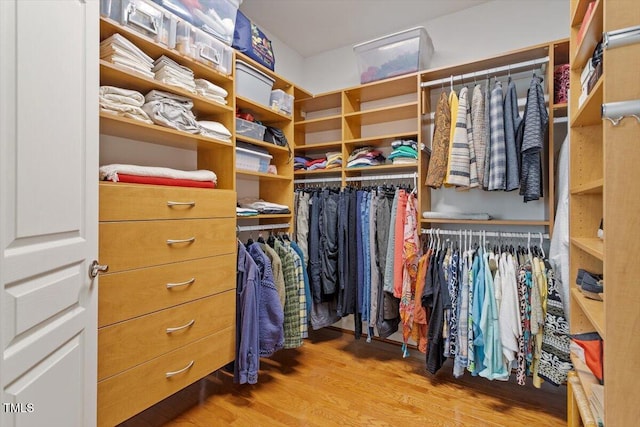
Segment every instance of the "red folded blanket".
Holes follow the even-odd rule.
[[[147,184],[171,186],[207,188],[214,188],[216,187],[215,183],[208,181],[199,181],[183,179],[165,178],[159,177],[141,176],[118,173],[118,182],[130,183]]]

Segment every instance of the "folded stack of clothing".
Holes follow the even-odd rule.
[[[157,90],[152,90],[144,96],[146,102],[142,108],[149,116],[149,117],[155,124],[180,130],[186,132],[195,134],[200,133],[200,128],[192,111],[193,103],[189,98]]]
[[[145,99],[143,95],[136,91],[110,86],[101,86],[99,90],[99,103],[101,111],[116,115],[139,120],[151,124],[153,123],[142,109]]]
[[[387,158],[391,160],[393,164],[416,164],[418,159],[417,142],[412,140],[396,140],[391,143],[393,150]]]
[[[196,91],[196,85],[194,81],[194,74],[192,70],[175,62],[171,59],[163,55],[155,60],[152,70],[155,76],[155,79],[168,85],[178,87],[190,92],[195,93]]]
[[[260,213],[258,211],[254,209],[246,208],[236,207],[236,212],[237,216],[246,217],[252,216],[256,216]]]
[[[228,104],[226,100],[228,93],[225,89],[214,84],[204,79],[195,79],[195,89],[196,93],[202,96],[224,105]]]
[[[306,164],[306,169],[310,171],[320,169],[325,169],[327,164],[327,159],[325,158],[320,158],[318,159],[313,159],[309,160]]]
[[[294,159],[294,171],[303,170],[307,170],[307,165],[306,167],[307,162],[312,160],[311,158],[302,156],[295,156]]]
[[[357,148],[352,152],[347,161],[347,168],[362,167],[375,166],[384,164],[386,160],[381,151],[376,149],[372,147],[367,146],[365,147]]]
[[[135,45],[121,35],[116,33],[100,43],[100,59],[141,74],[153,79],[155,74],[152,71],[153,63],[153,59],[147,55]]]
[[[238,199],[238,205],[242,208],[249,209],[253,209],[257,210],[261,214],[286,214],[290,213],[288,206],[269,202],[260,199],[248,197],[247,198]]]
[[[217,181],[217,175],[212,171],[207,170],[185,171],[162,167],[153,167],[125,164],[111,164],[99,167],[99,174],[100,180],[119,182],[147,184],[189,187],[210,188],[215,188]]]
[[[222,124],[218,122],[202,120],[197,122],[200,127],[200,131],[201,135],[214,138],[226,142],[231,142],[232,133]]]
[[[326,155],[326,164],[325,168],[327,169],[338,168],[342,166],[342,153],[340,152],[328,152]]]

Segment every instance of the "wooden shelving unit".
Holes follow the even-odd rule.
[[[635,168],[640,160],[640,127],[634,118],[623,119],[617,127],[601,118],[602,104],[640,99],[640,86],[637,79],[637,68],[640,55],[640,43],[603,49],[603,74],[582,105],[578,108],[581,71],[604,33],[637,26],[640,21],[640,3],[599,0],[595,3],[594,14],[584,23],[587,29],[583,40],[576,40],[589,0],[571,0],[570,50],[571,54],[571,87],[579,89],[570,91],[570,113],[570,277],[574,282],[578,269],[603,274],[604,301],[596,301],[585,298],[577,287],[571,282],[571,306],[570,327],[572,333],[597,332],[604,341],[604,425],[613,426],[636,425],[640,416],[640,407],[628,399],[636,394],[638,387],[633,370],[625,372],[620,366],[636,366],[640,360],[640,341],[628,333],[629,326],[640,323],[640,290],[636,285],[637,279],[634,269],[636,254],[640,249],[640,221],[637,214],[640,204],[640,187],[623,171]],[[575,373],[572,386],[568,388],[568,425],[597,425],[592,412],[576,404],[582,390],[588,399],[596,380],[588,368],[574,356]],[[604,223],[604,236],[602,240],[595,235],[602,219]]]

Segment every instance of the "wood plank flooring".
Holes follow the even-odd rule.
[[[566,388],[544,384],[540,390],[530,385],[518,386],[513,379],[508,382],[494,382],[467,374],[458,380],[452,376],[452,365],[450,361],[434,376],[425,371],[424,354],[412,349],[410,358],[402,359],[400,346],[378,341],[366,343],[365,339],[355,340],[353,336],[333,329],[310,331],[310,337],[300,349],[279,351],[271,359],[262,359],[258,385],[235,385],[229,372],[221,370],[188,387],[124,423],[120,427],[170,426],[174,427],[245,426],[500,426],[566,426]]]

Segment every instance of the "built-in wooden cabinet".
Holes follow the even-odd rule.
[[[640,65],[640,47],[638,43],[603,50],[603,72],[585,99],[579,104],[581,92],[581,73],[605,33],[636,26],[640,23],[640,3],[628,1],[597,0],[593,2],[592,13],[585,19],[590,0],[571,0],[570,54],[571,60],[570,133],[570,250],[571,308],[570,325],[572,333],[598,332],[604,343],[604,425],[613,426],[636,425],[640,416],[640,409],[633,399],[638,389],[633,370],[640,359],[640,342],[632,331],[640,322],[640,292],[634,267],[636,255],[640,249],[640,221],[637,213],[640,206],[640,188],[635,181],[634,170],[640,162],[640,125],[634,117],[623,118],[617,125],[602,118],[603,104],[639,100],[638,69]],[[588,368],[576,357],[572,357],[575,369],[568,387],[568,422],[570,426],[597,425],[597,419],[587,402],[597,380]],[[604,275],[604,301],[587,300],[575,283],[578,268]],[[601,220],[604,220],[604,239],[596,236]],[[584,35],[578,39],[581,27]]]

